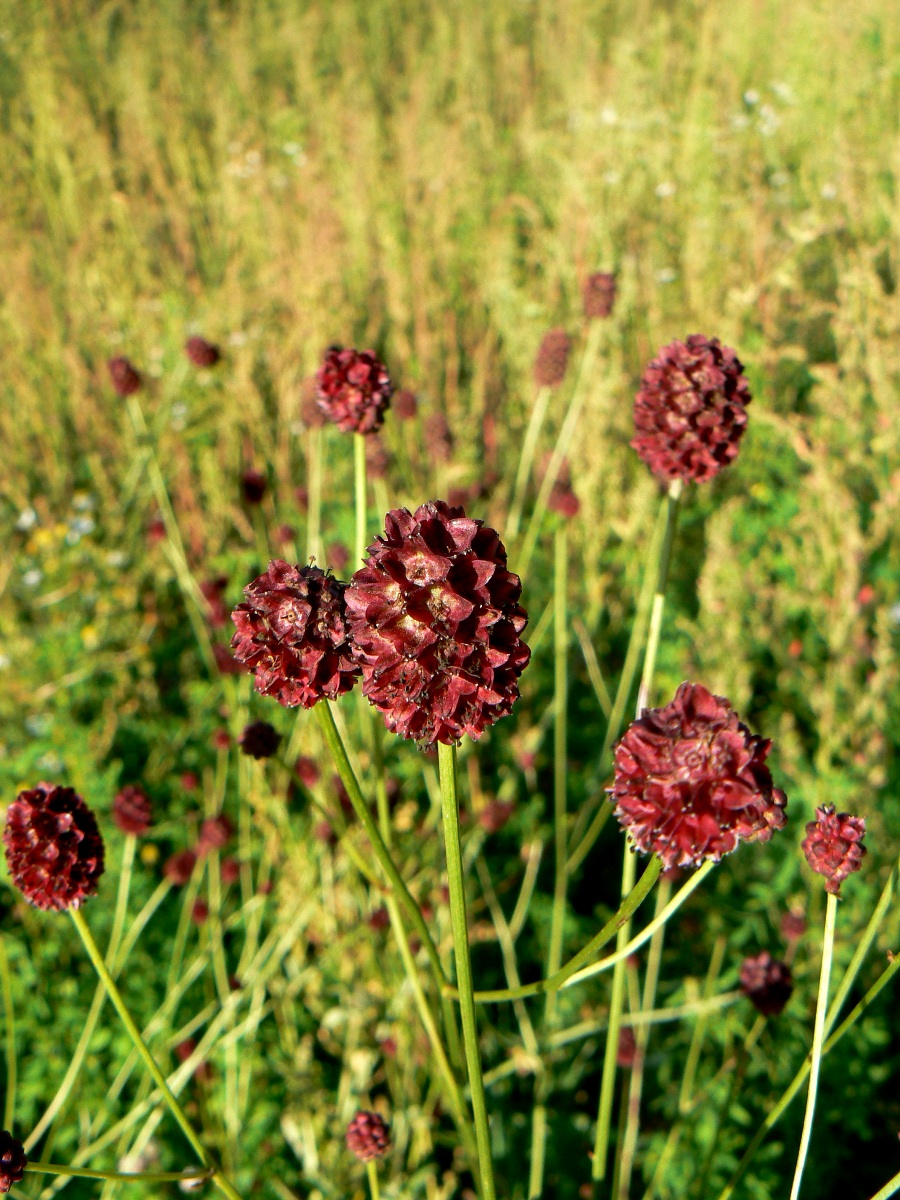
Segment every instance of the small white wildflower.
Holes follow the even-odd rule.
[[[72,507],[77,511],[87,511],[92,509],[96,506],[96,501],[95,497],[88,493],[77,493],[73,496]]]
[[[35,510],[30,506],[22,510],[17,518],[15,526],[17,530],[25,532],[29,531],[37,524],[38,518]]]
[[[621,179],[621,174],[617,171],[611,170],[604,173],[603,177],[603,182],[610,186],[613,186],[619,183]]]
[[[11,664],[11,659],[6,655],[0,652],[0,670],[8,668]]]
[[[794,103],[795,99],[794,92],[790,85],[785,82],[777,81],[770,84],[771,91],[784,103],[789,104]]]
[[[74,519],[70,524],[70,531],[74,532],[80,535],[85,535],[91,533],[95,528],[95,522],[92,517],[83,516]]]
[[[749,89],[744,93],[743,98],[745,103],[750,106],[754,106],[759,102],[760,96],[759,92],[755,89]]]
[[[108,551],[106,557],[106,561],[108,565],[115,568],[119,568],[124,566],[128,560],[126,553],[119,550]]]
[[[837,195],[837,186],[832,182],[827,182],[821,186],[820,190],[822,198],[826,200],[834,200]]]
[[[742,112],[731,115],[730,122],[734,130],[743,130],[750,126],[750,119],[747,114]]]
[[[769,179],[769,182],[772,187],[779,188],[786,186],[789,181],[789,177],[785,171],[777,171],[772,173]]]
[[[888,611],[888,615],[890,620],[893,625],[900,625],[900,602],[893,605]]]
[[[299,153],[301,149],[300,145],[298,143],[291,141],[283,144],[281,148],[282,152],[287,156],[292,157]]]
[[[600,115],[600,119],[603,124],[610,125],[615,125],[618,121],[618,115],[615,109],[609,106],[605,106],[601,111]]]
[[[655,193],[659,198],[666,198],[674,195],[677,189],[676,184],[671,181],[663,181],[656,186]]]
[[[236,330],[229,333],[228,338],[229,344],[236,347],[240,347],[246,344],[247,340],[247,335],[244,331]]]
[[[666,284],[674,282],[678,277],[677,272],[671,268],[664,268],[657,271],[655,277],[657,282],[661,284]]]
[[[41,582],[43,578],[43,572],[39,569],[35,568],[31,568],[24,573],[22,577],[22,581],[25,586],[30,588],[37,587]]]

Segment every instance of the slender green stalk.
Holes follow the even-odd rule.
[[[572,625],[578,639],[592,685],[600,707],[608,723],[612,713],[612,701],[605,681],[587,628],[580,618],[576,617],[572,620]]]
[[[364,799],[333,716],[329,701],[322,700],[314,708],[326,744],[355,811],[370,841],[377,860],[420,938],[429,958],[439,990],[448,983],[441,962],[429,930],[418,906],[410,893],[395,864]]]
[[[828,892],[827,899],[823,950],[815,1019],[806,1109],[797,1161],[789,1200],[798,1200],[813,1127],[820,1066],[824,1039],[829,986],[833,952],[838,897]]]
[[[211,1178],[222,1193],[231,1200],[241,1200],[231,1183],[212,1164],[205,1148],[168,1084],[165,1076],[154,1059],[129,1011],[81,913],[78,909],[69,909],[69,914],[92,962],[94,967],[149,1073],[160,1090],[161,1094],[184,1134],[205,1167],[211,1168]]]
[[[135,835],[127,834],[125,838],[113,924],[106,957],[107,964],[112,968],[117,954],[126,918],[137,840]]]
[[[546,415],[552,390],[547,387],[540,387],[537,392],[523,443],[514,484],[508,517],[504,527],[507,538],[510,543],[517,537],[520,527],[524,500],[537,445]]]
[[[307,505],[307,558],[315,560],[321,558],[321,509],[324,449],[325,445],[324,430],[318,427],[313,427],[308,430],[308,456],[307,479],[308,490]]]
[[[26,1173],[41,1175],[45,1174],[83,1178],[135,1182],[178,1182],[187,1180],[193,1183],[212,1178],[213,1172],[211,1167],[204,1171],[127,1173],[70,1166],[45,1162],[27,1164],[25,1168]]]
[[[881,1188],[872,1198],[872,1200],[888,1200],[900,1190],[900,1172]]]
[[[438,748],[443,821],[456,967],[464,1041],[479,1162],[481,1193],[483,1200],[495,1200],[491,1147],[475,1012],[465,901],[459,826],[455,747],[439,743]]]
[[[567,852],[566,829],[567,803],[567,699],[568,687],[567,660],[569,635],[567,616],[567,587],[568,565],[566,526],[561,522],[555,535],[554,580],[554,820],[555,879],[546,977],[554,976],[562,964],[563,936],[567,883]],[[544,1019],[551,1021],[555,1011],[555,992],[548,992]]]
[[[515,555],[516,571],[525,578],[537,544],[550,495],[576,430],[585,401],[595,378],[594,365],[596,360],[603,328],[603,322],[593,322],[588,331],[577,380],[569,403],[569,407],[539,490],[535,506],[525,532],[521,550]]]
[[[369,1161],[366,1165],[371,1197],[371,1200],[380,1200],[380,1195],[377,1171],[377,1165],[375,1161]]]
[[[532,1144],[528,1188],[528,1194],[529,1200],[535,1200],[542,1195],[544,1171],[547,1128],[547,1108],[545,1102],[537,1102],[534,1107],[532,1118]]]
[[[354,471],[355,493],[355,521],[354,570],[358,568],[364,559],[366,545],[367,485],[366,442],[365,434],[354,433]]]
[[[3,1118],[3,1129],[12,1132],[14,1128],[14,1121],[17,1087],[17,1064],[15,1022],[15,1016],[12,993],[10,967],[4,938],[0,937],[0,976],[2,976],[2,988],[5,1024],[5,1061],[6,1065],[5,1094]]]

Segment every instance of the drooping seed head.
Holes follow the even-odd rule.
[[[18,1184],[23,1179],[28,1160],[22,1143],[6,1130],[1,1130],[0,1135],[0,1193],[8,1193],[13,1185]]]
[[[742,365],[733,350],[720,344],[718,339],[693,334],[683,342],[677,340],[664,347],[646,369],[634,403],[635,436],[630,444],[661,481],[708,482],[738,455],[739,443],[747,424],[746,407],[752,399]]]
[[[390,1148],[391,1143],[388,1125],[379,1114],[368,1111],[359,1111],[352,1119],[346,1131],[346,1143],[350,1151],[362,1162],[368,1162],[384,1157]]]
[[[281,741],[281,736],[272,725],[264,721],[256,721],[247,725],[242,732],[238,740],[242,753],[256,759],[262,759],[272,757],[276,752]]]
[[[420,506],[414,514],[403,508],[387,513],[384,533],[370,546],[365,565],[355,573],[346,594],[348,624],[356,658],[362,669],[364,694],[381,713],[389,729],[426,746],[439,741],[454,745],[465,733],[476,740],[490,724],[509,714],[519,694],[518,680],[531,655],[520,637],[528,618],[520,604],[521,580],[506,569],[506,552],[496,531],[439,500]]]
[[[71,788],[39,783],[35,788],[21,792],[7,810],[4,837],[7,862],[12,880],[31,904],[45,911],[63,911],[80,907],[84,900],[95,894],[104,869],[104,847],[96,819],[81,796]]]
[[[190,362],[199,368],[210,368],[214,366],[220,361],[221,355],[219,348],[214,344],[199,336],[192,336],[186,342],[184,347],[185,353]]]
[[[147,793],[139,786],[130,784],[120,788],[113,801],[113,820],[122,832],[140,837],[147,833],[152,823],[152,805]]]
[[[372,433],[381,426],[393,392],[393,386],[386,368],[372,351],[360,351],[333,346],[327,352],[316,378],[318,403],[323,414],[344,432]]]
[[[745,958],[740,971],[740,989],[763,1016],[773,1016],[781,1013],[793,993],[792,973],[788,964],[772,958],[769,952],[763,951],[758,956]]]
[[[597,272],[588,276],[583,286],[582,296],[584,316],[589,320],[604,319],[611,315],[615,301],[616,289],[616,280],[614,274],[603,272]]]
[[[562,383],[565,377],[571,350],[571,339],[564,329],[552,329],[545,334],[541,342],[534,362],[533,373],[535,384],[539,387],[556,388]]]
[[[825,890],[829,893],[839,897],[842,882],[852,873],[859,870],[867,849],[862,844],[865,834],[865,819],[844,813],[836,813],[835,806],[831,804],[817,807],[817,819],[806,824],[806,836],[802,843],[802,849],[812,870],[826,878]]]
[[[122,397],[126,397],[135,393],[142,388],[142,378],[129,359],[123,356],[117,356],[108,360],[107,367],[113,387],[117,394]]]
[[[717,861],[735,849],[741,841],[766,841],[786,823],[786,795],[774,785],[765,761],[772,743],[749,732],[726,699],[713,695],[699,684],[681,683],[673,702],[660,708],[645,710],[626,732],[615,749],[615,778],[610,793],[619,823],[630,833],[638,850],[658,854],[666,868],[698,865],[707,860]]]
[[[243,589],[248,601],[236,607],[232,615],[237,630],[232,641],[236,659],[253,671],[258,693],[276,698],[283,706],[309,708],[323,698],[334,699],[352,689],[360,671],[352,656],[347,625],[345,601],[346,585],[315,566],[293,567],[278,558],[270,563],[266,572]]]

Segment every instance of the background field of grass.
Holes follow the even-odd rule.
[[[584,0],[406,2],[0,3],[0,774],[5,802],[39,778],[72,783],[104,814],[119,782],[143,781],[158,803],[157,858],[187,844],[186,826],[225,789],[226,810],[254,815],[243,846],[276,886],[242,940],[304,919],[268,985],[248,989],[243,1040],[212,1055],[222,1088],[194,1083],[191,1104],[248,1195],[349,1195],[362,1179],[340,1144],[357,1099],[382,1096],[397,1133],[386,1195],[453,1195],[452,1129],[441,1115],[398,959],[364,919],[376,904],[342,857],[309,836],[314,821],[283,780],[211,748],[214,729],[265,715],[304,753],[321,755],[312,723],[264,705],[242,684],[229,711],[199,656],[169,559],[145,534],[156,513],[141,447],[104,371],[109,355],[127,353],[148,379],[142,399],[196,579],[227,576],[229,604],[264,561],[270,535],[286,523],[304,554],[310,435],[301,415],[304,385],[330,342],[374,347],[420,402],[421,422],[384,427],[392,464],[371,508],[421,501],[471,487],[469,511],[502,529],[532,393],[531,364],[542,334],[558,325],[581,337],[580,283],[590,270],[615,270],[620,292],[569,464],[582,511],[572,523],[571,609],[587,627],[608,681],[620,672],[658,489],[629,447],[631,401],[642,367],[662,343],[700,330],[738,348],[755,396],[738,463],[686,498],[655,692],[661,702],[687,677],[723,693],[775,745],[772,768],[791,799],[785,836],[726,862],[669,939],[662,992],[668,1002],[705,973],[717,936],[729,936],[721,987],[733,987],[742,954],[781,946],[778,921],[790,902],[808,906],[816,930],[824,904],[794,852],[815,804],[832,801],[867,816],[871,854],[841,908],[838,959],[844,961],[900,846],[898,645],[900,641],[900,9],[885,0],[590,3]],[[826,1070],[807,1196],[867,1197],[900,1167],[896,999],[886,1000]],[[12,966],[20,1071],[17,1132],[28,1132],[53,1094],[79,1034],[94,982],[64,923],[29,911],[4,890],[2,932]],[[518,710],[463,763],[473,808],[497,794],[517,801],[516,817],[487,849],[495,881],[519,885],[521,845],[549,838],[551,638],[539,642]],[[712,1178],[719,1182],[806,1051],[818,968],[817,935],[797,955],[797,995],[750,1066],[745,1094],[713,1145]],[[548,1195],[574,1198],[586,1178],[602,1040],[561,1061],[552,1105]],[[446,942],[431,766],[411,747],[390,745],[403,847]],[[53,1139],[52,1158],[63,1161],[87,1141],[126,1046],[108,1018]],[[502,1194],[523,1197],[533,1079],[523,1072],[491,1091]],[[573,638],[570,784],[573,811],[602,785],[595,760],[605,725]],[[661,1036],[651,1068],[638,1170],[650,1174],[669,1125],[690,1028]],[[573,951],[617,897],[620,835],[608,827],[573,889],[566,944]],[[170,896],[137,949],[125,984],[132,1004],[149,1016],[161,1002],[181,900]],[[336,429],[324,433],[324,544],[353,541],[351,449]],[[747,1195],[783,1195],[800,1121],[793,1110],[747,1181]],[[533,636],[551,596],[550,521],[523,589]],[[711,1114],[696,1121],[663,1193],[681,1198],[714,1133]],[[531,977],[545,957],[551,854],[520,951]],[[753,1015],[738,1007],[712,1025],[703,1070],[709,1077]],[[181,346],[192,331],[221,344],[226,361],[207,377],[188,367]],[[518,1038],[512,1015],[502,1011],[485,1037],[487,1067],[503,1062]],[[239,476],[254,465],[271,481],[261,521],[240,502]],[[566,1019],[602,1012],[608,995],[600,982],[567,1000]],[[119,842],[110,834],[110,880],[88,914],[100,929],[110,918]],[[447,418],[453,453],[435,459],[426,436],[435,413]],[[136,903],[149,897],[160,875],[151,849],[137,868]],[[216,999],[201,978],[169,1034]],[[503,981],[495,944],[475,952],[479,979]],[[156,1136],[165,1164],[178,1163],[180,1142],[164,1122]],[[874,957],[900,949],[895,911]],[[566,386],[552,402],[547,447],[565,412]],[[70,1195],[99,1195],[97,1184],[71,1183]],[[127,1087],[107,1123],[133,1102]]]

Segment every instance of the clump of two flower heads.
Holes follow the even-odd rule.
[[[496,531],[439,500],[420,506],[414,514],[403,508],[387,513],[384,535],[374,541],[365,563],[346,586],[315,567],[291,567],[278,561],[244,590],[248,602],[235,610],[234,655],[255,673],[257,690],[285,705],[310,707],[321,698],[333,699],[346,692],[361,675],[363,693],[380,712],[390,730],[425,744],[458,742],[465,733],[477,739],[485,728],[510,712],[518,694],[518,680],[531,655],[520,637],[528,619],[519,602],[522,584],[506,567],[506,551]]]

